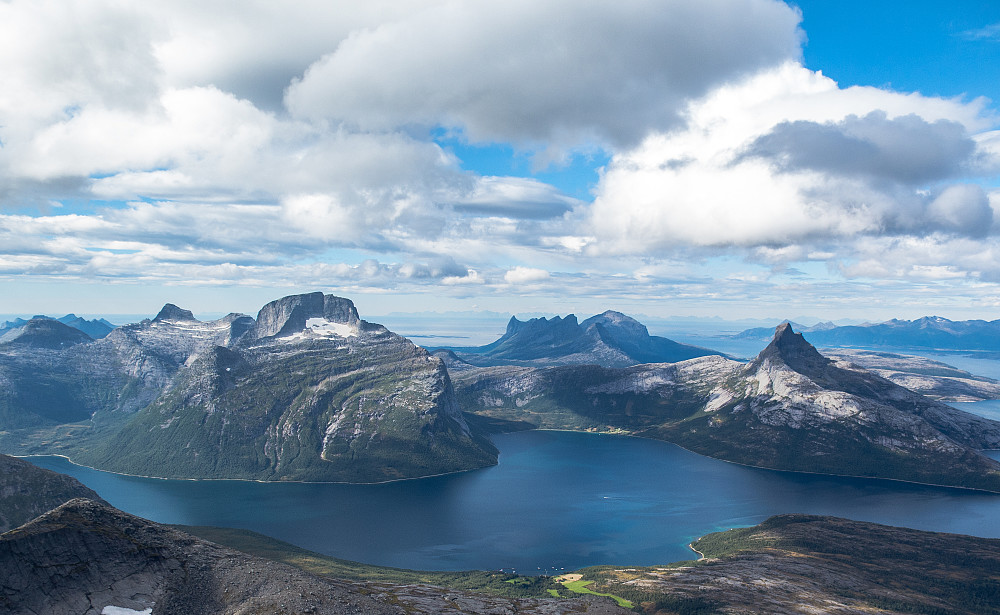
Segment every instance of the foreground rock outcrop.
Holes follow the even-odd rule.
[[[693,613],[793,615],[812,613],[847,615],[922,613],[991,615],[1000,611],[1000,540],[914,530],[836,518],[801,515],[779,515],[756,526],[712,534],[695,541],[691,546],[706,555],[706,559],[677,566],[637,567],[607,567],[582,571],[598,590],[624,595],[648,607],[646,612],[689,612]]]
[[[248,555],[133,516],[92,500],[75,499],[0,537],[0,611],[14,615],[181,615],[310,614],[325,615],[355,614],[476,613],[558,615],[578,614],[607,615],[627,613],[604,600],[515,599],[483,595],[420,584],[404,585],[355,583],[318,577],[277,562]]]
[[[52,509],[70,500],[77,498],[87,498],[100,502],[104,502],[95,492],[72,477],[38,467],[25,460],[0,454],[0,533],[19,526]]]

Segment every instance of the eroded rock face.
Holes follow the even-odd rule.
[[[257,339],[272,337],[282,337],[306,330],[309,319],[322,319],[356,328],[361,322],[353,302],[343,298],[316,292],[307,294],[290,296],[270,302],[261,309],[257,317],[253,335]]]

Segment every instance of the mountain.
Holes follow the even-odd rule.
[[[256,319],[235,313],[214,321],[200,322],[188,311],[168,303],[155,318],[117,328],[101,340],[62,349],[15,349],[0,344],[0,446],[13,453],[61,453],[89,466],[124,473],[160,477],[375,482],[465,470],[496,464],[497,449],[463,419],[444,364],[407,340],[378,325],[361,320],[350,300],[318,293],[285,297],[263,306]]]
[[[594,364],[609,367],[623,367],[643,363],[674,362],[701,356],[722,354],[711,350],[678,343],[666,338],[649,335],[647,328],[636,320],[621,313],[610,310],[579,322],[573,313],[565,317],[537,318],[522,322],[515,317],[510,318],[505,334],[491,344],[470,348],[451,348],[460,360],[475,366]]]
[[[114,329],[115,325],[102,318],[98,319],[88,320],[71,313],[57,319],[58,321],[82,331],[94,339],[99,339],[104,337]]]
[[[90,338],[97,339],[102,338],[115,328],[115,325],[102,318],[100,319],[89,320],[79,317],[74,314],[69,314],[57,319],[42,315],[33,316],[31,320],[56,320],[61,323],[79,330],[87,334]],[[17,318],[12,321],[6,321],[0,325],[0,336],[13,329],[17,329],[25,325],[30,321],[19,318]]]
[[[994,615],[1000,607],[1000,540],[900,528],[830,517],[791,514],[772,517],[755,526],[708,534],[691,544],[706,557],[680,566],[633,567],[608,566],[577,571],[594,591],[609,593],[651,606],[645,612],[792,615],[807,613],[831,613],[846,615],[922,613],[960,615]]]
[[[18,345],[36,348],[60,349],[94,340],[84,332],[55,320],[42,318],[33,318],[24,324],[8,331],[0,337],[0,344]]]
[[[977,451],[1000,446],[1000,423],[952,409],[854,365],[825,358],[787,324],[778,327],[770,344],[752,361],[745,364],[719,357],[704,357],[667,365],[642,365],[625,368],[603,368],[596,366],[567,366],[543,369],[522,367],[487,368],[456,373],[456,386],[461,402],[483,416],[511,421],[527,421],[539,427],[615,431],[666,440],[711,457],[767,468],[895,479],[1000,491],[1000,465]]]
[[[879,347],[912,348],[946,350],[989,351],[1000,351],[1000,320],[986,321],[982,320],[952,321],[941,317],[931,316],[911,321],[893,319],[884,323],[829,327],[829,323],[801,330],[807,340],[818,346]],[[769,329],[749,329],[740,333],[736,337],[751,339],[765,339],[771,334]]]
[[[44,513],[74,498],[88,498],[96,501],[103,502],[97,494],[72,477],[40,468],[24,460],[0,454],[0,534],[19,526]]]

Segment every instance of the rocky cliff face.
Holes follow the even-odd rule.
[[[60,452],[99,468],[149,476],[374,482],[477,468],[497,462],[495,447],[469,427],[455,402],[449,377],[441,361],[383,327],[362,321],[350,300],[314,293],[283,298],[263,306],[257,320],[236,313],[212,322],[197,321],[189,311],[167,304],[156,318],[118,328],[102,340],[44,356],[48,366],[40,385],[38,371],[23,368],[41,357],[39,353],[12,353],[0,358],[0,420],[4,419],[4,391],[8,392],[8,420],[13,421],[37,388],[90,398],[61,406],[75,409],[70,416],[43,417],[0,439],[7,449],[22,452]],[[84,435],[52,437],[51,429],[72,421],[88,421],[75,430]],[[38,429],[50,429],[43,438]]]
[[[624,367],[641,363],[674,362],[701,356],[720,354],[715,351],[677,343],[666,338],[650,336],[645,326],[630,317],[615,311],[608,311],[579,322],[573,313],[565,317],[537,318],[523,322],[512,316],[504,336],[491,344],[476,348],[454,349],[459,359],[475,366],[515,365],[537,366],[592,364],[607,367]]]
[[[898,479],[979,488],[1000,491],[1000,465],[979,453],[979,449],[1000,447],[1000,423],[962,412],[903,388],[886,379],[845,362],[836,362],[820,354],[786,324],[778,328],[770,345],[746,365],[720,357],[704,357],[669,365],[641,365],[623,369],[570,366],[544,369],[489,368],[456,372],[459,399],[489,417],[531,422],[542,427],[623,431],[668,440],[709,456],[769,468]]]
[[[71,477],[37,467],[27,461],[5,455],[0,455],[0,534],[19,526],[52,509],[74,498],[87,498],[100,502],[104,502],[96,493]]]

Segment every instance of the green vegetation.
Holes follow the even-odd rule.
[[[590,580],[577,579],[575,580],[567,580],[562,582],[565,587],[569,590],[576,593],[608,597],[613,599],[621,607],[630,609],[634,608],[634,604],[630,601],[626,599],[616,595],[608,593],[597,592],[587,587],[596,581]]]

